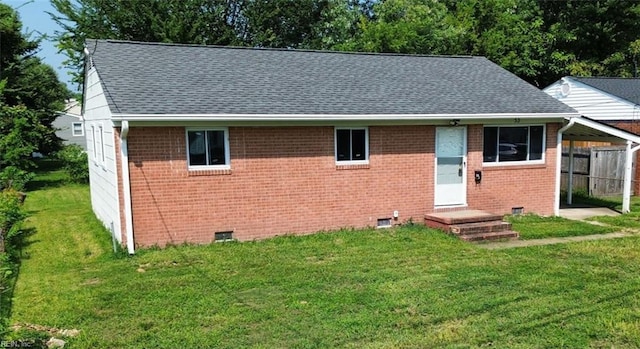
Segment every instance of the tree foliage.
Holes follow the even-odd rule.
[[[39,44],[37,40],[31,40],[22,31],[22,25],[16,12],[10,7],[0,3],[0,182],[0,189],[11,187],[21,191],[30,177],[29,171],[35,167],[30,157],[33,151],[47,152],[57,149],[60,143],[51,124],[55,118],[57,111],[62,110],[68,92],[66,88],[58,79],[53,69],[34,56]]]
[[[430,54],[483,55],[537,86],[544,86],[564,75],[591,75],[636,76],[640,59],[640,3],[632,0],[566,1],[530,0],[240,0],[51,0],[61,15],[55,19],[64,26],[59,34],[60,48],[68,54],[71,65],[82,71],[82,46],[86,38],[111,39],[268,47],[321,49]]]
[[[86,152],[82,148],[82,147],[76,144],[70,144],[64,146],[62,150],[57,153],[57,158],[61,160],[63,169],[66,173],[70,182],[79,183],[89,183],[89,176],[88,157]]]

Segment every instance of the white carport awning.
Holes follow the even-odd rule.
[[[560,202],[560,184],[561,170],[562,148],[562,141],[567,140],[571,141],[570,152],[569,174],[568,203],[571,203],[573,167],[573,141],[596,141],[626,144],[626,152],[625,169],[623,193],[623,206],[622,210],[624,213],[629,212],[630,208],[631,179],[632,171],[632,157],[633,153],[640,149],[640,136],[586,117],[585,116],[565,118],[569,122],[558,131],[557,150],[556,185],[556,202],[555,213],[559,216]]]
[[[571,127],[564,131],[563,136],[563,140],[585,141],[594,141],[618,143],[624,143],[630,141],[636,144],[640,144],[640,136],[595,120],[582,116],[584,117],[579,117],[567,118],[569,123],[574,122]]]

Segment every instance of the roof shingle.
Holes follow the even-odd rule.
[[[609,94],[626,100],[635,104],[640,104],[640,79],[636,78],[626,78],[604,77],[571,77],[575,80],[600,90]]]
[[[444,114],[575,113],[572,109],[483,57],[464,57],[350,53],[167,44],[132,42],[108,40],[92,40],[87,42],[87,47],[101,80],[112,112],[120,114],[247,114],[270,115],[278,114],[353,115]]]

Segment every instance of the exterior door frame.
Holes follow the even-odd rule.
[[[435,135],[434,166],[434,177],[433,181],[434,187],[434,207],[454,207],[467,205],[467,177],[466,173],[467,167],[467,126],[455,126],[453,127],[436,127]],[[456,130],[462,133],[460,149],[454,150],[452,155],[439,157],[439,135],[446,131],[451,131]],[[457,178],[453,178],[451,174],[447,175],[448,179],[452,179],[452,183],[438,184],[439,159],[446,159],[450,162],[456,161],[454,164],[443,164],[441,170],[456,172],[455,166],[458,166],[457,170],[461,177]]]

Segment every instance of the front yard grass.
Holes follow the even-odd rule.
[[[67,348],[393,348],[561,348],[640,348],[640,238],[633,237],[613,240],[489,251],[437,231],[418,226],[384,230],[353,230],[298,237],[286,236],[258,242],[213,244],[208,246],[179,246],[141,250],[132,258],[112,253],[109,235],[91,213],[87,187],[79,185],[46,185],[57,178],[55,174],[39,178],[40,186],[28,194],[26,206],[33,214],[28,224],[37,231],[28,241],[14,293],[10,323],[80,330],[79,336],[67,339]],[[48,335],[21,330],[10,334],[10,339],[26,339]],[[551,231],[554,223],[542,221],[540,225]]]
[[[579,236],[586,235],[610,233],[620,231],[620,227],[611,225],[601,226],[603,225],[595,225],[587,222],[570,220],[565,218],[553,216],[545,217],[529,214],[521,215],[508,216],[507,219],[513,226],[513,230],[520,232],[520,238],[524,240],[557,237]]]

